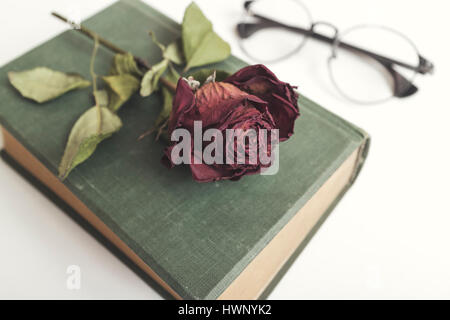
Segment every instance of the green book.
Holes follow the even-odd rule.
[[[162,105],[162,98],[157,93],[145,98],[135,95],[119,112],[124,125],[120,131],[100,144],[93,157],[77,167],[62,183],[56,176],[69,132],[77,118],[92,105],[92,98],[87,90],[75,90],[41,106],[23,97],[9,84],[7,73],[42,66],[68,72],[77,72],[89,79],[89,63],[93,45],[92,40],[73,30],[69,30],[0,68],[0,120],[3,130],[6,154],[78,213],[146,274],[173,296],[180,299],[253,299],[265,297],[355,179],[366,157],[369,138],[365,132],[321,107],[304,96],[299,97],[301,116],[297,121],[294,136],[280,145],[278,174],[249,176],[235,182],[197,183],[191,179],[189,168],[181,166],[168,170],[159,163],[165,144],[148,139],[138,142],[136,138],[154,122]],[[156,64],[161,58],[161,52],[148,38],[148,30],[153,30],[163,43],[167,44],[180,36],[180,25],[154,9],[136,0],[123,0],[116,3],[87,20],[84,24],[115,44]],[[101,46],[96,61],[96,73],[107,75],[114,53]],[[231,56],[226,61],[210,67],[234,72],[247,64]]]

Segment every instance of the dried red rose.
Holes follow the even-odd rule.
[[[268,103],[269,111],[275,121],[276,126],[280,131],[280,141],[286,141],[293,133],[295,120],[299,115],[297,100],[298,100],[298,95],[290,84],[281,81],[267,68],[263,65],[259,64],[243,68],[226,79],[225,82],[229,83],[246,92],[256,96]]]
[[[271,153],[270,132],[274,129],[279,129],[279,141],[285,141],[293,134],[295,120],[299,115],[297,100],[298,96],[289,84],[279,81],[275,75],[262,64],[245,67],[221,82],[210,82],[202,86],[197,90],[193,90],[185,79],[179,79],[168,127],[169,137],[175,129],[181,128],[186,129],[193,137],[194,133],[194,121],[201,121],[203,131],[213,128],[219,130],[225,138],[227,129],[242,129],[238,135],[251,129],[258,134],[245,140],[234,139],[223,143],[223,154],[225,155],[223,163],[189,163],[194,180],[201,182],[206,182],[226,179],[237,180],[246,175],[260,173],[261,169],[270,165],[265,163],[255,152],[254,148],[249,147],[252,142],[257,146],[255,151],[265,153],[269,158]],[[164,151],[163,163],[170,168],[178,162],[173,158],[172,151],[177,144],[173,143]],[[262,129],[267,129],[269,142],[261,136]],[[243,155],[246,159],[246,163],[238,163],[237,158]],[[194,143],[192,142],[190,152],[194,160]],[[205,147],[209,143],[203,143]]]

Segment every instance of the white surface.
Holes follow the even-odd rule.
[[[301,53],[270,67],[283,80],[299,85],[300,91],[345,118],[367,130],[373,139],[369,158],[358,180],[269,297],[275,299],[352,298],[450,298],[450,239],[449,172],[450,156],[448,143],[450,114],[449,92],[450,52],[448,43],[450,23],[447,17],[450,7],[447,1],[438,0],[420,1],[306,0],[315,20],[331,21],[342,30],[356,24],[369,22],[387,25],[402,31],[411,37],[424,55],[436,64],[436,75],[417,78],[419,93],[411,98],[369,107],[354,106],[336,96],[327,74],[326,63],[330,48],[310,41]],[[4,163],[0,160],[0,298],[133,298],[152,299],[160,297],[120,261]],[[0,5],[0,66],[65,29],[64,25],[48,15],[53,10],[85,18],[111,3],[105,0],[91,1],[43,0],[37,1],[1,0]],[[232,45],[234,54],[248,60],[239,50],[233,29],[241,14],[241,1],[197,0],[199,5],[214,23],[215,30]],[[184,9],[190,0],[147,1],[176,20],[181,21]],[[68,290],[66,286],[68,265],[79,265],[81,269],[81,290]]]

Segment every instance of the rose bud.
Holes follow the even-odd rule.
[[[172,142],[170,146],[166,148],[162,162],[170,168],[179,163],[180,157],[189,156],[189,164],[194,180],[201,182],[206,182],[229,179],[237,180],[246,175],[260,173],[263,168],[269,167],[271,163],[264,160],[272,156],[273,143],[279,142],[270,140],[273,132],[277,129],[279,134],[279,141],[287,140],[292,134],[295,120],[299,115],[297,104],[297,95],[289,84],[280,81],[268,69],[261,65],[245,67],[222,82],[207,81],[200,88],[194,80],[180,79],[178,82],[168,126],[169,138],[178,129],[183,129],[190,134],[191,141],[186,152],[176,152],[178,143]],[[218,157],[222,156],[223,161],[212,162],[201,159],[202,153],[212,141],[217,142],[217,139],[223,139],[222,143],[216,143],[218,150],[211,154]],[[201,150],[195,149],[195,141],[199,122],[203,130],[214,129],[217,134],[209,139],[200,138]],[[230,128],[235,135],[232,139],[226,139]]]

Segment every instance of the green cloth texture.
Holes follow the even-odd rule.
[[[294,135],[280,146],[280,169],[275,176],[248,176],[237,182],[226,181],[202,184],[193,181],[188,168],[181,166],[168,171],[160,162],[165,144],[149,138],[138,142],[137,138],[153,124],[163,104],[162,98],[158,93],[144,99],[137,94],[118,112],[124,124],[122,129],[111,138],[102,142],[91,158],[74,170],[63,183],[81,200],[172,288],[184,299],[216,299],[266,245],[311,197],[353,151],[369,140],[366,133],[302,96],[298,99],[301,115],[296,123]],[[89,88],[72,91],[50,102],[40,105],[24,98],[9,84],[7,73],[43,66],[66,72],[76,72],[89,79],[89,63],[94,41],[76,31],[69,30],[0,68],[0,123],[10,132],[55,175],[71,128],[80,115],[94,104]],[[180,36],[180,26],[159,12],[136,0],[124,0],[115,3],[83,23],[118,46],[146,59],[152,64],[161,60],[160,50],[149,38],[148,31],[152,30],[165,45]],[[95,70],[98,75],[107,75],[114,54],[102,46],[97,56]],[[246,65],[244,61],[231,57],[224,62],[210,67],[233,72]]]

